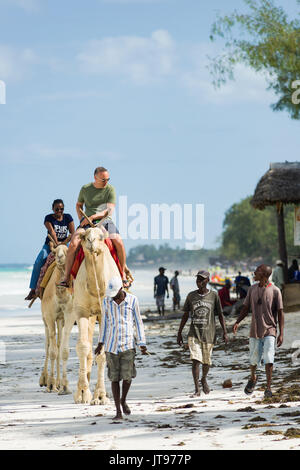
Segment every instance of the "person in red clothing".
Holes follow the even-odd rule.
[[[231,310],[232,306],[235,302],[230,299],[230,290],[232,285],[230,280],[226,278],[225,282],[225,286],[221,289],[218,292],[218,293],[221,303],[222,308],[225,315],[229,315],[229,314]]]

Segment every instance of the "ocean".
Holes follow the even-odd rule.
[[[19,265],[10,264],[4,265],[3,263],[0,267],[0,317],[4,318],[6,315],[10,316],[28,315],[28,313],[40,315],[40,303],[39,299],[34,303],[29,311],[28,306],[29,302],[24,300],[29,291],[29,284],[32,268],[29,264]],[[145,310],[149,309],[156,312],[156,307],[155,300],[153,296],[153,279],[158,274],[157,270],[136,269],[138,270],[131,270],[134,278],[134,282],[130,291],[139,298],[141,310]],[[181,304],[182,306],[188,292],[192,290],[196,289],[195,276],[183,275],[178,277],[181,297]],[[172,291],[170,291],[170,298],[165,301],[167,310],[172,308]],[[166,271],[165,275],[171,280],[174,274],[174,271]]]

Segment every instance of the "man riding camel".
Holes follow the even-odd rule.
[[[95,224],[105,217],[105,221],[102,226],[108,231],[111,240],[116,250],[117,254],[123,274],[123,287],[128,287],[128,282],[125,275],[126,261],[126,256],[124,244],[117,228],[111,218],[111,216],[116,204],[116,195],[114,187],[108,183],[110,179],[108,170],[103,167],[97,167],[94,172],[94,182],[86,184],[81,188],[76,205],[76,210],[80,223],[72,238],[68,249],[65,268],[65,277],[58,285],[62,287],[69,287],[71,270],[76,256],[77,250],[81,242],[80,235],[89,227],[89,223],[80,211],[85,205],[85,212],[89,219]]]

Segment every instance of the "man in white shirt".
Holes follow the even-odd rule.
[[[100,354],[103,346],[105,348],[108,371],[108,377],[111,381],[112,391],[116,408],[116,413],[115,420],[123,419],[122,410],[127,416],[132,412],[126,402],[126,398],[133,378],[137,375],[134,362],[136,353],[134,331],[134,327],[136,327],[137,337],[137,343],[143,355],[147,354],[146,342],[143,324],[139,308],[139,303],[137,298],[134,294],[126,293],[122,288],[122,282],[120,277],[114,277],[109,281],[105,297],[103,303],[103,310],[101,321],[99,339],[95,354]],[[120,381],[123,380],[122,389],[122,396],[120,396]]]

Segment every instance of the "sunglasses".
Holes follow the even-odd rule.
[[[100,178],[96,176],[96,178],[100,181],[104,183],[105,182],[107,182],[111,179],[109,178],[105,178],[107,179],[103,178]]]
[[[54,212],[64,211],[64,208],[57,208],[53,210],[55,211]]]

